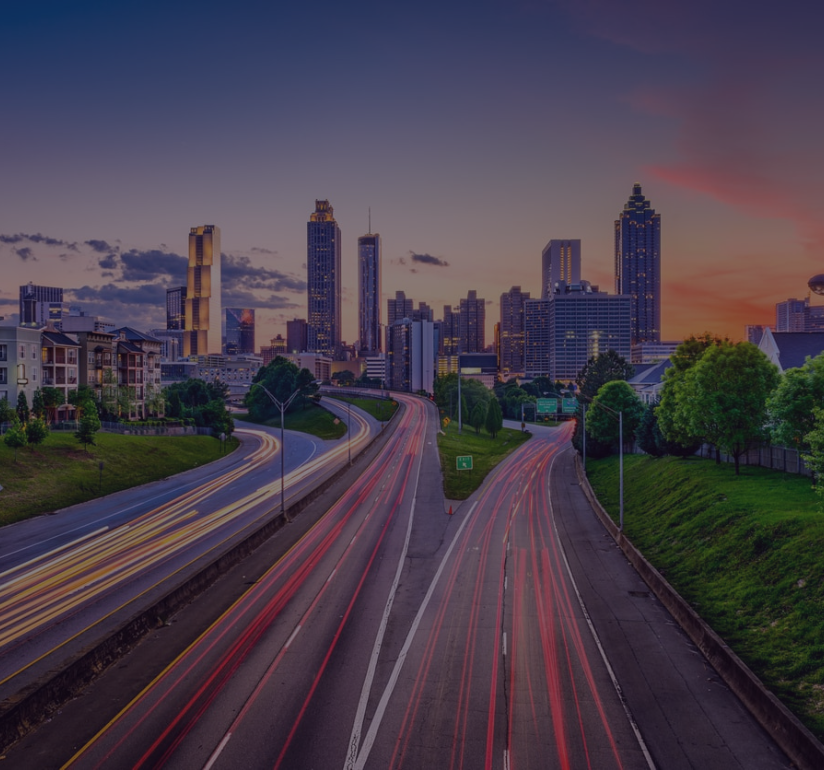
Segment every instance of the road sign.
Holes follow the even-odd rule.
[[[472,456],[459,456],[456,458],[457,470],[469,470],[473,469],[473,460]]]
[[[537,401],[537,414],[541,415],[550,414],[554,414],[557,410],[558,402],[557,404],[557,399],[538,398]]]
[[[577,410],[577,398],[562,398],[562,412],[565,414],[575,414]]]

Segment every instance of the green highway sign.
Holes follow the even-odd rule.
[[[471,470],[473,467],[473,460],[472,456],[458,456],[456,459],[457,466],[457,470]]]
[[[537,401],[537,414],[554,414],[557,410],[558,403],[556,399],[539,398]]]
[[[577,410],[577,398],[562,398],[562,412],[565,414],[575,414]]]

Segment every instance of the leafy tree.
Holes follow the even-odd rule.
[[[803,438],[810,449],[802,457],[813,474],[815,490],[820,495],[824,496],[824,485],[822,481],[824,477],[824,407],[814,407],[813,412],[814,428]]]
[[[167,390],[166,411],[167,415],[173,418],[179,418],[183,416],[183,406],[179,389],[169,387]]]
[[[100,405],[102,415],[107,418],[117,419],[119,414],[118,405],[118,398],[117,375],[114,369],[109,366],[103,369]]]
[[[44,416],[46,411],[43,396],[40,388],[37,388],[33,394],[32,405],[32,414],[37,418],[41,418]]]
[[[76,407],[78,407],[86,401],[95,401],[95,393],[93,388],[86,384],[82,384],[75,389],[69,392],[68,397],[68,402]]]
[[[153,383],[147,383],[146,388],[145,404],[148,413],[154,416],[163,415],[165,412],[165,402],[162,389]]]
[[[48,436],[50,431],[48,425],[42,417],[30,417],[26,427],[26,432],[27,442],[31,445],[40,445]]]
[[[724,450],[734,458],[736,475],[740,474],[740,458],[750,444],[765,438],[766,401],[778,384],[779,378],[777,369],[756,346],[748,342],[732,343],[726,342],[709,347],[697,362],[684,376],[680,406],[682,417],[692,435],[700,436]]]
[[[308,397],[316,392],[315,378],[307,368],[299,370],[297,366],[279,355],[265,367],[260,368],[253,382],[262,384],[279,402],[285,403],[297,389],[299,394],[286,411],[294,411],[299,406],[306,407]],[[244,402],[253,420],[266,421],[280,415],[280,411],[262,388],[252,387],[245,397]]]
[[[64,394],[60,389],[52,387],[44,387],[41,392],[44,406],[49,420],[51,422],[55,421],[57,411],[64,402]]]
[[[81,414],[78,425],[78,429],[74,435],[80,442],[84,444],[84,449],[88,452],[88,444],[95,445],[95,434],[100,430],[101,424],[94,401],[88,400],[76,405]]]
[[[455,372],[454,373],[437,377],[433,386],[435,403],[441,408],[447,410],[449,418],[457,421],[458,399],[458,376]],[[474,379],[464,378],[461,381],[461,397],[464,405],[462,409],[461,418],[462,423],[469,424],[474,407],[478,402],[482,403],[485,411],[492,396],[488,388],[479,381]]]
[[[635,438],[639,448],[645,453],[654,457],[660,457],[666,454],[666,440],[661,431],[656,417],[655,410],[658,404],[658,399],[646,405],[642,416],[635,434]]]
[[[773,424],[771,429],[772,439],[776,443],[810,452],[810,444],[806,437],[818,427],[814,412],[815,408],[824,403],[824,353],[814,358],[808,358],[802,367],[790,369],[783,373],[778,386],[768,399],[767,404],[768,413]]]
[[[628,361],[613,350],[608,351],[590,359],[577,376],[576,380],[579,390],[579,395],[587,402],[591,401],[597,394],[603,384],[615,380],[628,380],[634,373],[634,367]]]
[[[480,431],[484,424],[486,417],[486,410],[480,401],[476,403],[470,416],[470,424],[475,430],[476,434],[480,434]]]
[[[624,442],[632,438],[640,422],[644,412],[644,406],[629,384],[622,380],[614,380],[603,384],[587,412],[587,433],[596,441],[609,446],[612,451],[618,448],[622,427]],[[622,416],[619,424],[619,416],[614,412],[620,412]]]
[[[2,432],[3,426],[6,423],[10,423],[16,415],[16,411],[11,406],[6,395],[0,401],[0,432]]]
[[[354,373],[348,370],[341,370],[333,374],[331,378],[334,383],[343,386],[349,386],[353,385],[355,381],[355,377]]]
[[[489,401],[486,414],[485,426],[488,433],[495,439],[498,433],[503,428],[503,417],[498,400],[494,398]]]
[[[15,413],[12,418],[10,427],[4,436],[4,443],[10,448],[14,449],[14,460],[16,463],[17,451],[20,448],[25,447],[28,442],[25,426],[21,422]]]
[[[16,408],[17,416],[21,424],[25,425],[28,421],[30,416],[30,410],[25,392],[21,390],[18,395],[17,406]]]
[[[664,382],[659,403],[656,412],[659,427],[667,442],[669,455],[686,456],[694,453],[704,441],[704,436],[692,434],[688,418],[689,404],[683,404],[682,384],[688,371],[697,364],[707,350],[711,347],[729,343],[728,338],[721,338],[705,331],[702,335],[692,335],[681,343],[670,357],[672,366],[664,372]]]

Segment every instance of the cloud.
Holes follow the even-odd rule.
[[[20,248],[14,249],[14,252],[21,260],[26,261],[30,259],[36,261],[36,257],[34,257],[33,250],[29,247],[22,247]]]
[[[33,234],[18,233],[13,235],[0,234],[0,243],[12,245],[20,243],[30,243],[52,247],[55,246],[61,246],[73,251],[79,251],[78,247],[76,243],[45,236],[39,233]]]
[[[107,256],[99,260],[98,265],[105,270],[112,270],[116,269],[119,265],[118,259],[115,254],[108,254]]]
[[[122,266],[122,280],[127,281],[154,281],[160,278],[169,278],[173,284],[185,284],[188,259],[177,254],[156,249],[143,251],[132,249],[121,254],[120,259]]]
[[[250,251],[251,253],[267,255],[275,256],[279,253],[277,251],[268,249],[261,247],[252,247]]]
[[[95,304],[101,307],[100,315],[111,317],[112,313],[112,305],[148,305],[165,309],[166,295],[166,287],[160,284],[148,283],[132,286],[126,286],[114,283],[109,283],[98,287],[94,287],[86,285],[78,289],[66,290],[75,301]]]
[[[413,262],[443,267],[448,267],[449,263],[446,261],[427,253],[421,254],[410,251],[409,254]]]
[[[279,271],[253,265],[249,257],[242,255],[222,254],[221,275],[224,292],[231,292],[237,289],[256,290],[267,290],[272,292],[305,293],[307,286],[306,281],[302,278]]]
[[[117,247],[113,247],[103,240],[86,240],[84,244],[91,246],[94,251],[100,253],[109,253],[117,251]]]

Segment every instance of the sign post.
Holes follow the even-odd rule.
[[[473,460],[472,456],[456,456],[456,462],[457,470],[473,470]]]

